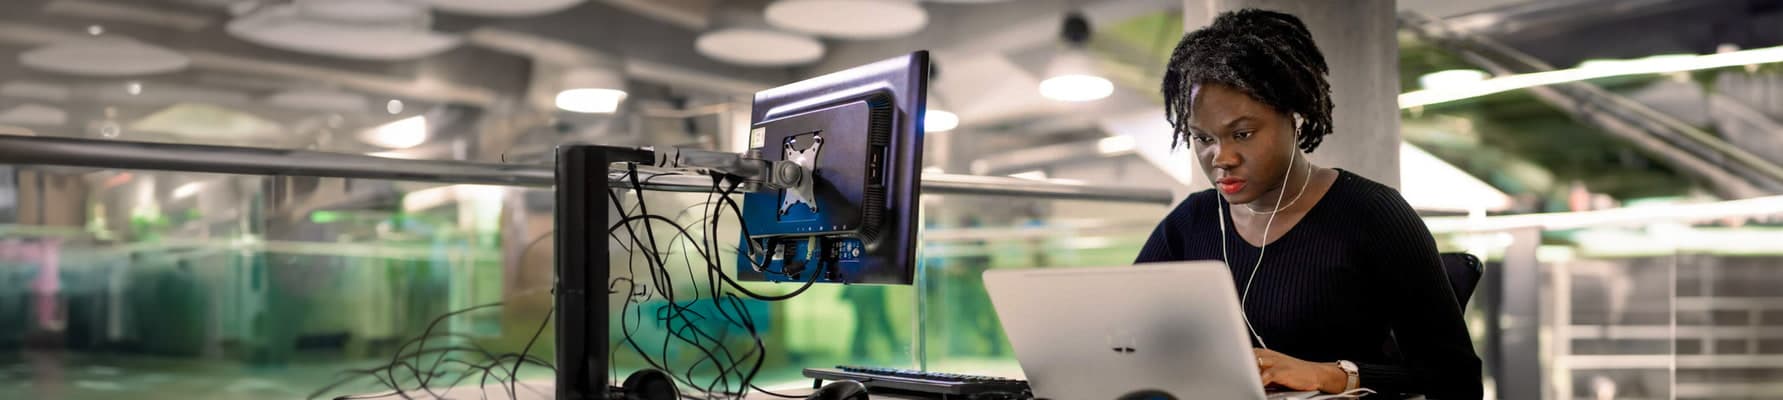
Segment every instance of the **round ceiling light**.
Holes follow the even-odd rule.
[[[707,32],[699,36],[696,42],[696,49],[703,55],[724,62],[738,65],[760,67],[800,65],[817,61],[824,55],[825,47],[819,40],[803,35],[760,29],[734,28]]]
[[[478,16],[504,18],[536,16],[555,13],[583,3],[583,0],[428,0],[429,4],[442,11],[459,14]]]
[[[304,53],[344,58],[379,61],[393,61],[417,59],[442,52],[458,45],[461,40],[456,36],[438,33],[428,30],[426,16],[414,17],[407,21],[396,21],[385,24],[373,24],[316,18],[313,12],[300,12],[291,5],[279,5],[233,20],[225,28],[229,34],[247,41],[268,47]]]
[[[931,108],[924,111],[924,131],[929,133],[950,131],[958,127],[961,119],[954,113],[944,110]]]
[[[907,35],[921,30],[928,22],[927,12],[913,0],[779,0],[768,6],[765,12],[767,21],[774,26],[786,29],[823,36],[848,39],[877,39]]]
[[[73,40],[49,45],[21,53],[19,57],[20,63],[31,68],[49,72],[90,76],[116,77],[167,73],[183,70],[191,63],[188,57],[176,51],[123,38],[110,37]]]
[[[1110,96],[1114,90],[1112,82],[1098,74],[1095,62],[1084,49],[1071,47],[1056,53],[1047,70],[1046,77],[1040,84],[1039,91],[1044,97],[1058,101],[1073,102],[1084,102],[1098,100]]]
[[[63,109],[51,106],[31,103],[26,103],[4,111],[0,111],[0,124],[47,126],[64,126],[68,120],[68,113]]]
[[[562,80],[564,89],[555,96],[555,105],[562,110],[579,113],[606,114],[616,112],[627,96],[624,79],[615,71],[599,68],[586,67],[569,69]]]
[[[1050,99],[1069,102],[1084,102],[1098,100],[1110,96],[1114,90],[1111,82],[1105,78],[1092,75],[1061,75],[1046,79],[1040,85],[1040,91],[1043,96]]]
[[[299,15],[305,18],[317,20],[344,23],[387,24],[399,24],[428,18],[428,9],[419,5],[404,2],[371,0],[297,0],[292,4]]]
[[[264,100],[267,104],[297,110],[348,113],[361,113],[371,109],[370,100],[364,96],[335,90],[301,89],[299,90],[289,90],[276,93],[268,97]]]

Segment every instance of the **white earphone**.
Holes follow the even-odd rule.
[[[1270,212],[1263,233],[1263,244],[1259,249],[1259,254],[1256,262],[1247,278],[1245,286],[1241,292],[1241,315],[1249,332],[1262,348],[1268,349],[1269,347],[1248,319],[1248,311],[1244,308],[1248,302],[1248,294],[1256,276],[1260,271],[1261,264],[1269,242],[1269,233],[1276,215],[1276,212]],[[1231,263],[1227,251],[1227,229],[1224,221],[1228,212],[1223,197],[1216,198],[1216,204],[1221,212],[1217,217],[1220,228],[1220,232],[1222,260],[1230,267]],[[1290,164],[1284,173],[1282,188],[1286,188],[1293,169],[1292,164],[1298,157],[1297,145],[1290,146]],[[1281,202],[1285,197],[1285,189],[1278,194],[1277,211],[1282,208]],[[1296,133],[1300,116],[1296,114],[1294,118]],[[1308,184],[1312,178],[1310,172],[1305,180]],[[1302,184],[1301,192],[1305,191],[1306,183]],[[1300,198],[1297,194],[1296,201]],[[1299,137],[1298,132],[1295,137]]]

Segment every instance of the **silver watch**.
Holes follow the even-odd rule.
[[[1359,388],[1359,369],[1355,363],[1347,360],[1340,360],[1335,363],[1346,374],[1347,378],[1346,384],[1343,391],[1348,392]]]

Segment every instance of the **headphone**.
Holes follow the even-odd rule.
[[[1269,243],[1268,236],[1271,227],[1277,213],[1271,212],[1267,221],[1263,234],[1264,243],[1259,248],[1259,254],[1256,262],[1246,280],[1245,286],[1241,292],[1241,305],[1240,312],[1248,331],[1263,349],[1269,349],[1269,347],[1251,323],[1245,306],[1248,302],[1248,294],[1256,276],[1260,270],[1261,264]],[[1220,214],[1215,218],[1219,221],[1222,261],[1230,267],[1231,263],[1227,254],[1227,231],[1225,220],[1228,213],[1224,198],[1216,196],[1216,204],[1220,210]],[[1283,175],[1282,186],[1285,189],[1293,170],[1293,164],[1299,154],[1297,140],[1295,144],[1290,146],[1290,162]],[[1302,117],[1294,113],[1293,118],[1296,140],[1301,136],[1299,128]],[[1277,207],[1285,197],[1286,190],[1282,190],[1278,195]],[[1305,178],[1308,183],[1312,178],[1310,174]]]
[[[645,368],[632,373],[627,377],[623,383],[610,398],[626,400],[677,400],[679,396],[678,388],[673,379],[669,374],[660,370],[649,368]]]

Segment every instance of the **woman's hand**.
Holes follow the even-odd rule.
[[[1348,375],[1335,364],[1306,362],[1268,349],[1253,349],[1258,362],[1262,383],[1265,387],[1276,386],[1298,391],[1310,391],[1315,390],[1326,393],[1342,393],[1348,384]]]

